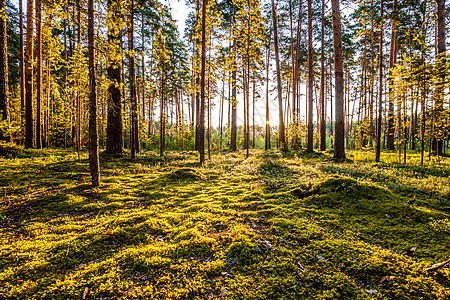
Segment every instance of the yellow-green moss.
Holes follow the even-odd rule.
[[[406,165],[397,164],[395,154],[383,154],[383,163],[373,163],[373,157],[364,152],[348,153],[349,161],[336,164],[327,152],[316,153],[290,152],[284,155],[277,151],[252,151],[249,160],[241,153],[216,154],[202,167],[198,166],[196,153],[168,153],[164,163],[155,155],[142,155],[134,161],[116,156],[101,155],[102,184],[100,188],[90,189],[86,152],[79,162],[76,153],[64,150],[25,151],[6,147],[6,158],[0,158],[0,299],[80,299],[87,287],[87,298],[190,299],[443,299],[450,299],[450,272],[448,266],[436,272],[428,273],[423,269],[450,258],[450,235],[448,211],[450,190],[450,160],[445,158],[421,167],[416,154],[410,154]]]

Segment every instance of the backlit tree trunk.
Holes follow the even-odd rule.
[[[41,11],[42,7],[42,0],[36,0],[36,62],[36,148],[42,148],[42,134],[41,115],[42,93],[42,40],[41,29],[42,15]]]
[[[308,125],[307,136],[307,151],[313,152],[314,137],[313,126],[313,75],[314,77],[313,70],[313,51],[312,42],[313,44],[312,37],[312,0],[308,0],[308,120],[307,127]]]
[[[231,108],[231,125],[230,146],[231,150],[236,151],[237,149],[237,89],[236,82],[237,78],[236,67],[237,69],[236,62],[236,40],[237,39],[233,38],[232,47],[232,63],[233,65],[231,83],[232,87]],[[235,5],[233,5],[233,21],[234,23],[234,18],[236,11]]]
[[[92,186],[94,187],[99,186],[100,180],[99,162],[98,141],[97,116],[97,103],[95,69],[95,61],[94,38],[94,0],[88,0],[88,41],[89,63],[89,138],[89,161],[90,171],[92,178]]]
[[[270,39],[270,35],[269,37],[269,44],[268,42],[266,53],[267,51],[266,64],[266,114],[265,135],[265,150],[269,150],[270,148],[270,133],[271,129],[270,128],[270,123],[269,116],[270,118],[269,107],[269,76],[270,56],[270,46],[271,42]]]
[[[383,86],[383,36],[384,22],[383,18],[384,12],[383,13],[384,5],[383,0],[381,0],[381,24],[380,33],[379,66],[379,83],[378,116],[377,123],[376,146],[376,156],[375,158],[376,162],[380,162],[381,144],[381,139],[382,113],[382,108],[383,100],[382,102]]]
[[[106,153],[122,153],[124,145],[123,136],[122,109],[120,86],[121,82],[121,58],[116,58],[121,48],[121,30],[117,26],[117,24],[120,20],[120,7],[117,1],[108,0],[108,6],[109,14],[111,17],[108,21],[108,41],[111,47],[107,70],[108,79],[111,81],[108,90],[108,105],[107,128],[107,134]]]
[[[391,37],[390,53],[389,72],[389,96],[388,119],[388,125],[387,150],[395,150],[394,141],[395,128],[394,117],[394,100],[393,89],[392,68],[394,68],[396,63],[398,47],[397,42],[398,38],[397,21],[398,16],[397,0],[394,0],[393,5],[393,10],[391,22],[392,22]]]
[[[276,63],[277,85],[278,98],[279,110],[279,124],[278,128],[279,134],[279,146],[282,151],[287,150],[287,146],[285,142],[285,131],[283,117],[283,109],[282,88],[281,84],[280,63],[279,55],[278,34],[278,28],[276,12],[274,0],[272,0],[272,17],[274,37],[275,55]]]
[[[345,139],[344,104],[344,99],[343,94],[344,90],[343,73],[342,39],[341,28],[341,21],[339,0],[332,0],[333,33],[334,51],[335,75],[335,114],[336,118],[335,127],[335,138],[334,157],[338,159],[345,159]]]
[[[7,34],[6,11],[6,0],[0,0],[0,14],[5,14],[4,18],[0,15],[0,107],[1,121],[5,121],[9,123],[9,99],[8,66],[7,43]],[[10,140],[10,135],[6,132],[0,131],[0,140]]]
[[[446,124],[445,118],[444,105],[444,96],[445,82],[446,68],[445,63],[446,45],[445,22],[445,0],[436,0],[437,8],[437,55],[436,62],[438,73],[438,78],[435,89],[436,90],[435,105],[436,116],[435,131],[435,141],[434,143],[437,147],[436,151],[438,155],[442,155],[443,146],[444,124]]]
[[[20,48],[19,67],[20,83],[21,115],[21,125],[25,124],[24,123],[25,103],[25,79],[24,58],[24,50],[23,29],[23,15],[22,0],[19,0],[19,28],[20,26],[19,32],[20,36],[19,38]]]
[[[27,0],[27,17],[26,40],[26,58],[25,81],[26,98],[25,103],[26,107],[25,126],[25,148],[32,148],[34,145],[33,117],[33,48],[34,44],[33,31],[33,0]]]
[[[205,88],[206,84],[205,80],[206,60],[206,12],[207,0],[203,0],[202,7],[202,19],[201,28],[202,32],[201,49],[201,64],[200,87],[200,102],[199,113],[200,117],[199,136],[199,145],[200,163],[203,164],[205,159],[205,123],[204,125],[205,117]]]
[[[131,115],[131,158],[134,159],[136,154],[140,152],[139,137],[138,107],[137,106],[136,81],[136,68],[135,64],[134,43],[134,1],[130,0],[129,8],[128,25],[128,53],[130,84],[130,93]]]
[[[325,109],[325,92],[324,94],[325,81],[324,50],[324,33],[325,15],[324,17],[325,11],[325,2],[326,1],[322,0],[321,26],[321,74],[320,97],[320,107],[321,105],[320,113],[321,111],[320,120],[320,150],[325,152],[326,148],[326,132]]]

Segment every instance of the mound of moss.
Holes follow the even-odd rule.
[[[184,181],[202,181],[206,179],[204,174],[202,174],[199,170],[192,168],[186,167],[182,167],[184,168],[178,168],[168,175],[169,180]]]
[[[24,151],[23,147],[20,146],[12,143],[8,143],[0,141],[0,157],[8,158],[12,158],[17,157],[23,154],[25,152]]]

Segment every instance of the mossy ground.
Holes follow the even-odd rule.
[[[203,168],[198,165],[195,153],[169,154],[164,162],[150,154],[144,154],[131,163],[130,159],[101,155],[102,186],[94,189],[90,188],[86,152],[79,163],[76,153],[61,150],[23,152],[0,160],[0,299],[82,299],[121,299],[125,298],[156,299],[437,299],[450,299],[450,267],[429,273],[423,270],[435,263],[450,259],[450,223],[449,219],[450,179],[450,159],[443,159],[438,163],[420,168],[417,155],[411,154],[407,165],[395,164],[395,154],[383,154],[384,163],[375,164],[367,153],[357,152],[350,153],[348,162],[336,164],[326,152],[319,155],[254,151],[247,160],[242,153],[214,154]]]

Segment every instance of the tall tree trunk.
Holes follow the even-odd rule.
[[[313,75],[314,77],[313,70],[313,49],[312,42],[313,44],[312,35],[312,0],[308,0],[308,119],[307,128],[308,126],[307,133],[307,151],[312,152],[313,150],[314,139],[313,122]]]
[[[33,148],[34,144],[33,117],[33,45],[34,47],[33,30],[34,26],[33,25],[33,0],[27,0],[27,16],[26,39],[26,58],[25,81],[26,98],[25,102],[26,106],[25,133],[25,148]]]
[[[255,79],[256,75],[254,75],[253,81],[253,85],[252,92],[253,90],[252,97],[252,134],[253,132],[252,141],[252,147],[254,150],[255,146],[256,135],[255,126],[255,96],[256,92],[255,90],[256,86]]]
[[[207,0],[202,0],[202,16],[201,31],[202,35],[201,44],[201,63],[200,86],[200,94],[201,98],[200,103],[200,113],[199,111],[200,116],[199,137],[199,145],[200,163],[203,165],[205,158],[205,136],[204,138],[205,132],[204,124],[205,118],[205,87],[206,83],[205,81],[206,59],[206,14]]]
[[[330,132],[331,136],[334,136],[334,127],[333,108],[333,95],[332,90],[333,86],[332,79],[332,63],[331,54],[330,52],[329,63],[329,82],[330,102]],[[331,143],[334,148],[334,143],[332,138],[331,140]],[[359,113],[358,116],[359,118]]]
[[[334,50],[335,74],[335,112],[336,116],[335,133],[335,140],[334,157],[338,159],[345,159],[345,135],[343,91],[344,91],[343,76],[343,65],[342,46],[341,23],[341,17],[340,13],[339,0],[332,0],[333,33]]]
[[[242,69],[243,73],[242,80],[243,98],[244,114],[243,134],[244,135],[243,144],[243,149],[247,149],[247,88],[246,84],[247,82],[246,78],[247,74],[246,69],[244,69],[244,62],[242,62]]]
[[[270,148],[270,130],[271,132],[270,126],[270,122],[269,117],[270,119],[269,100],[269,77],[270,57],[270,35],[269,37],[269,42],[266,49],[267,53],[266,62],[266,114],[265,135],[265,150],[269,150]]]
[[[42,147],[42,132],[41,115],[42,93],[42,40],[41,29],[42,15],[41,11],[42,7],[42,0],[36,0],[35,6],[36,14],[36,75],[36,148],[41,149]]]
[[[233,66],[232,71],[232,76],[231,83],[232,87],[231,108],[231,123],[230,144],[230,148],[233,152],[237,150],[237,88],[236,84],[237,76],[236,68],[237,70],[236,59],[236,40],[233,36],[232,48],[232,62]],[[236,11],[236,7],[237,6],[233,5],[233,27],[234,25]],[[233,34],[234,36],[234,28],[233,30]]]
[[[211,132],[210,128],[211,122],[211,99],[210,88],[211,68],[211,64],[209,64],[208,67],[207,91],[208,99],[207,110],[208,108],[207,127],[207,134],[208,144],[207,142],[208,148],[208,158],[210,161],[211,157]],[[211,48],[210,46],[208,53],[208,62],[212,61],[211,60]],[[210,31],[209,42],[210,40],[210,45],[212,45],[212,36]]]
[[[148,96],[149,94],[148,107],[148,137],[149,137],[154,134],[153,133],[153,112],[154,114],[153,108],[153,104],[154,100],[152,96],[152,91],[153,93],[152,86],[153,86],[151,78],[153,69],[153,42],[152,45],[150,55],[150,64],[149,62],[150,67],[149,74],[150,74],[149,87],[149,91]],[[190,125],[193,126],[193,122]],[[191,128],[192,131],[192,127]]]
[[[231,72],[228,72],[229,76],[228,77],[229,81],[228,88],[228,103],[227,122],[227,136],[229,131],[231,133],[231,95],[231,87],[230,83],[231,77]],[[227,139],[227,145],[229,148],[230,144],[231,146],[230,139]]]
[[[144,42],[145,44],[144,36],[145,38],[144,29],[144,13],[142,10],[141,17],[141,26],[142,24],[141,31],[141,35],[142,41],[141,39],[142,47],[141,52],[142,58],[141,56],[142,62],[142,75],[141,73],[142,81],[142,120],[145,121],[145,94],[146,90],[145,63],[145,47]]]
[[[249,152],[250,142],[249,137],[250,139],[250,122],[249,118],[250,114],[249,113],[250,109],[249,106],[250,102],[249,100],[250,80],[250,64],[248,60],[247,63],[247,75],[245,79],[246,81],[246,100],[247,104],[246,119],[247,120],[246,127],[247,125],[246,135],[245,140],[246,138],[246,158],[250,157],[249,156]],[[247,57],[249,60],[249,54],[247,49]]]
[[[299,87],[298,81],[299,67],[300,50],[301,30],[301,23],[302,5],[302,1],[300,1],[299,7],[296,37],[295,52],[293,82],[293,121],[294,125],[293,148],[298,150],[300,146],[299,134],[300,130],[300,96],[298,91]]]
[[[375,67],[373,63],[372,64],[372,68],[370,77],[370,81],[369,94],[370,95],[369,102],[369,128],[368,147],[373,148],[374,130],[374,97],[375,91],[374,93],[375,71]],[[371,18],[371,27],[370,31],[371,35],[370,47],[371,51],[371,59],[373,60],[375,56],[374,52],[375,48],[374,43],[374,16],[372,13]],[[373,5],[373,0],[372,0],[370,4],[372,7]]]
[[[76,147],[78,155],[78,159],[81,159],[81,135],[82,113],[82,102],[80,84],[81,86],[81,78],[80,74],[77,74],[77,93],[76,100],[77,104],[76,110],[77,108],[76,115]],[[80,55],[81,51],[81,0],[77,0],[77,56]]]
[[[25,80],[24,57],[24,51],[23,28],[23,9],[22,0],[19,0],[19,28],[20,26],[19,33],[20,35],[19,40],[20,48],[19,67],[20,83],[21,117],[21,126],[25,125],[24,124],[25,118]]]
[[[194,40],[193,45],[193,53],[191,63],[191,86],[192,90],[191,97],[191,105],[190,116],[191,114],[190,123],[190,131],[194,130],[195,118],[195,114],[196,94],[196,88],[195,73],[196,75],[195,66],[195,62],[196,58],[195,54],[196,50],[195,46],[196,44]]]
[[[72,78],[71,85],[71,90],[72,96],[71,94],[72,109],[71,114],[72,132],[71,137],[73,146],[76,146],[77,140],[77,110],[76,85],[76,80]],[[71,22],[72,24],[71,28],[70,41],[70,53],[72,60],[76,57],[74,55],[75,49],[75,33],[76,21],[75,17],[76,7],[77,6],[76,1],[73,1],[72,6],[72,18]],[[44,26],[48,26],[48,24],[44,24]]]
[[[384,18],[383,20],[384,12],[384,2],[385,1],[381,0],[381,19],[380,34],[379,57],[379,85],[378,114],[377,123],[376,146],[376,154],[375,161],[378,162],[380,161],[381,147],[381,134],[382,118],[383,114],[382,110],[383,104],[382,98],[383,90],[383,44]]]
[[[49,148],[49,122],[50,102],[50,78],[51,80],[50,69],[51,67],[50,58],[47,58],[46,63],[46,72],[47,76],[46,77],[47,81],[46,83],[47,87],[46,92],[46,98],[45,103],[46,101],[44,116],[44,130],[43,143],[43,147],[48,148]]]
[[[425,134],[426,118],[425,114],[426,100],[426,95],[425,90],[426,86],[425,77],[426,65],[425,56],[426,34],[427,22],[425,22],[426,18],[426,14],[427,2],[423,1],[422,20],[422,32],[421,49],[421,53],[422,71],[420,75],[421,82],[420,86],[421,90],[421,111],[420,134],[420,144],[421,162],[422,166],[424,161],[425,141]]]
[[[63,27],[64,52],[64,64],[63,73],[64,87],[62,92],[63,98],[63,114],[65,120],[67,117],[67,108],[66,108],[68,97],[68,86],[67,82],[68,74],[68,64],[67,43],[67,26],[66,11],[67,7],[63,9],[64,14]],[[71,122],[64,122],[64,148],[68,147],[67,146],[67,124]]]
[[[99,186],[100,182],[98,139],[97,120],[97,105],[96,90],[95,67],[94,33],[94,0],[88,0],[88,40],[89,62],[89,84],[90,88],[89,95],[89,159],[90,171],[92,178],[92,186]]]
[[[8,64],[7,45],[7,34],[6,11],[6,0],[0,0],[0,13],[5,14],[5,17],[0,16],[0,107],[1,121],[4,121],[8,122],[8,128],[9,126],[10,119],[9,102]],[[10,133],[0,131],[0,140],[10,141]]]
[[[325,110],[325,95],[324,91],[325,81],[324,49],[325,45],[324,44],[324,40],[325,10],[325,0],[322,0],[321,26],[321,74],[320,97],[321,112],[320,119],[320,150],[325,152],[326,148],[326,131]]]
[[[394,139],[395,130],[394,117],[394,104],[393,85],[392,70],[395,66],[397,58],[398,44],[397,46],[398,34],[398,23],[398,13],[397,0],[394,0],[393,5],[393,10],[391,22],[392,22],[391,37],[390,55],[389,72],[389,97],[388,120],[388,125],[387,150],[395,150]]]
[[[129,12],[128,21],[128,57],[129,65],[130,87],[130,93],[131,115],[131,158],[134,159],[136,154],[140,152],[139,137],[139,132],[138,109],[137,105],[136,82],[136,68],[135,64],[134,43],[134,0],[130,0],[128,14]]]
[[[443,146],[443,142],[444,124],[446,124],[445,118],[444,103],[445,80],[446,70],[445,62],[446,56],[446,43],[445,20],[445,0],[436,0],[437,10],[437,53],[436,64],[438,72],[438,78],[435,89],[436,90],[435,105],[436,118],[435,127],[435,143],[437,147],[436,151],[438,155],[442,155]]]
[[[111,52],[108,58],[107,75],[110,82],[108,89],[108,104],[107,127],[107,136],[106,151],[107,153],[118,154],[123,152],[124,143],[123,138],[122,106],[120,89],[121,79],[121,60],[118,56],[121,50],[121,32],[119,28],[116,28],[118,22],[120,22],[120,18],[121,11],[119,2],[108,0],[107,4],[110,17],[108,24],[108,40]]]
[[[281,84],[280,63],[279,55],[278,34],[278,28],[276,12],[274,0],[272,0],[272,20],[273,24],[275,56],[276,63],[277,85],[278,98],[279,108],[279,124],[278,128],[279,134],[279,146],[283,152],[287,150],[287,146],[285,142],[285,131],[283,117],[283,109],[282,88]]]
[[[223,134],[223,119],[224,113],[225,87],[226,74],[224,71],[224,74],[222,78],[222,91],[220,100],[220,104],[219,127],[220,131],[219,138],[220,136],[219,145],[219,150],[222,150]]]
[[[165,152],[165,127],[166,123],[165,114],[165,72],[161,75],[163,76],[162,81],[161,87],[161,91],[160,116],[160,156],[164,158]]]
[[[195,150],[199,151],[200,127],[200,90],[197,88],[200,84],[200,76],[198,70],[198,62],[200,42],[197,34],[195,34],[194,54],[195,60],[194,58],[195,64],[194,68],[195,86],[195,122],[196,126],[195,137]],[[195,28],[197,28],[198,22],[200,18],[200,0],[196,0],[196,21]]]

